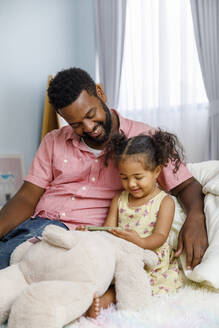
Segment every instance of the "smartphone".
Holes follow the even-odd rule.
[[[85,229],[89,231],[102,231],[117,230],[122,230],[122,228],[118,227],[105,227],[89,226],[85,226]]]

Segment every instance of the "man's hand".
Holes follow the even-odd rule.
[[[187,214],[186,220],[179,234],[178,241],[178,247],[175,256],[179,258],[184,248],[186,253],[186,261],[188,269],[192,269],[201,262],[203,256],[208,246],[208,241],[206,227],[205,223],[204,206],[204,196],[202,192],[202,188],[201,184],[192,177],[181,184],[172,190],[172,194],[177,197],[178,200],[184,209]]]
[[[205,223],[205,218],[203,213],[198,213],[193,210],[193,213],[189,213],[185,222],[179,234],[178,241],[178,245],[177,250],[174,257],[179,257],[184,249],[186,253],[186,264],[188,269],[192,269],[201,262],[203,256],[208,246],[208,241],[206,228]]]

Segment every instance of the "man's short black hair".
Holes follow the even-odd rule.
[[[66,69],[59,72],[57,74],[50,82],[48,89],[48,93],[49,101],[56,111],[60,109],[73,103],[79,96],[84,89],[91,95],[97,96],[96,89],[96,85],[94,81],[89,74],[85,71],[79,68],[74,67],[72,68]]]

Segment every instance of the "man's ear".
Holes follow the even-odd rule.
[[[157,179],[163,167],[162,165],[158,165],[155,169],[155,170],[156,177]]]
[[[103,90],[103,88],[101,84],[96,84],[96,91],[99,98],[101,98],[101,100],[105,103],[107,102],[107,98]]]

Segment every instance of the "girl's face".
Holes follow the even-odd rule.
[[[120,175],[124,189],[128,191],[134,198],[142,198],[148,196],[152,192],[153,192],[156,186],[156,181],[159,174],[161,170],[160,166],[157,167],[152,171],[145,169],[143,155],[141,160],[139,160],[139,155],[137,159],[134,155],[127,156],[119,162],[119,167]]]

